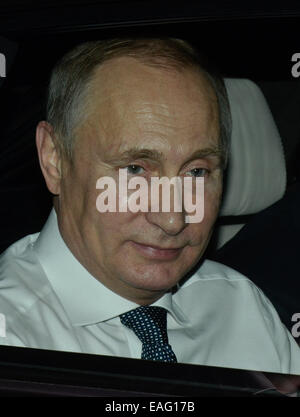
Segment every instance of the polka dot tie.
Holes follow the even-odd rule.
[[[142,343],[142,350],[141,359],[153,360],[154,361],[173,362],[177,362],[176,357],[171,347],[168,343],[166,310],[162,307],[148,306],[141,306],[120,316],[121,323],[125,325],[132,330],[133,330]]]

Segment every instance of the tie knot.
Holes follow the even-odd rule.
[[[121,323],[132,329],[142,343],[142,351],[141,358],[149,360],[168,362],[177,362],[176,357],[171,347],[168,343],[166,310],[162,307],[150,306],[141,306],[120,316]]]
[[[152,306],[141,306],[137,308],[126,313],[121,315],[120,319],[122,323],[135,332],[135,333],[142,342],[148,344],[164,344],[168,343],[167,330],[167,323],[166,316],[167,312],[164,308],[160,307]]]

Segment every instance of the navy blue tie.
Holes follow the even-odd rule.
[[[142,306],[123,314],[119,316],[122,323],[135,332],[135,333],[142,343],[142,352],[141,359],[168,362],[177,362],[176,356],[168,342],[167,327],[167,321],[166,316],[167,312],[163,307],[149,306]]]

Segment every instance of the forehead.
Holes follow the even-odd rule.
[[[193,152],[195,148],[213,146],[217,144],[219,131],[217,102],[215,93],[203,74],[190,69],[177,70],[173,69],[159,68],[143,64],[135,59],[123,57],[109,61],[98,68],[90,86],[90,92],[88,104],[88,119],[84,126],[85,137],[93,141],[93,146],[101,148],[101,152],[111,154],[127,151],[132,147],[136,148],[156,148],[161,152],[167,151],[175,147],[178,151]]]

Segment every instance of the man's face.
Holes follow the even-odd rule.
[[[75,256],[93,276],[115,292],[139,304],[148,304],[153,302],[176,284],[199,260],[207,245],[218,210],[221,193],[222,173],[219,155],[213,152],[219,147],[218,113],[215,95],[203,76],[190,70],[176,71],[147,66],[131,58],[122,57],[109,61],[99,68],[94,78],[86,111],[88,116],[77,132],[78,138],[75,144],[73,160],[70,164],[64,159],[57,208],[60,230],[65,241]],[[96,189],[96,183],[99,178],[106,176],[113,178],[117,183],[120,168],[127,169],[128,180],[134,176],[143,176],[149,183],[152,177],[189,177],[204,175],[205,192],[204,217],[201,223],[185,223],[185,212],[114,212],[100,213],[95,206],[100,191]]]

